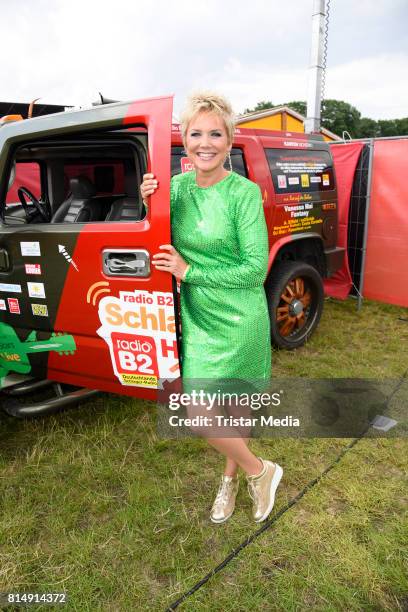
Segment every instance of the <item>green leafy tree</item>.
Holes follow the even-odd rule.
[[[343,131],[347,131],[354,138],[358,137],[361,114],[355,107],[348,103],[343,101],[332,99],[324,99],[322,106],[322,126],[340,136],[342,135]]]
[[[274,106],[272,102],[270,101],[260,101],[262,102],[258,102],[256,106],[252,109],[248,108],[244,110],[244,114],[248,113],[265,110],[268,109],[272,109]]]
[[[384,137],[391,136],[400,136],[408,134],[408,118],[401,118],[403,119],[387,120],[380,120],[377,122],[379,127],[380,135]]]
[[[366,138],[408,135],[408,117],[406,118],[391,120],[376,120],[365,117],[361,117],[360,111],[355,107],[344,101],[332,99],[325,99],[322,104],[321,123],[323,127],[340,136],[342,136],[343,131],[347,131],[352,138]],[[286,106],[306,117],[307,113],[307,106],[306,101],[296,100],[281,104],[278,106]],[[252,109],[246,109],[244,113],[247,113],[269,109],[274,107],[271,101],[261,101]]]
[[[388,120],[379,120],[375,122],[377,126],[377,131],[375,136],[380,137],[384,137],[401,136],[408,135],[408,118]],[[361,137],[370,137],[373,135],[370,133],[363,133],[364,129],[360,129]]]
[[[395,122],[397,130],[397,134],[396,135],[400,136],[404,135],[408,135],[408,117],[407,117],[400,119],[396,119]]]
[[[307,109],[307,105],[306,101],[293,101],[282,104],[282,106],[287,106],[292,109],[304,116],[306,116]]]
[[[389,136],[394,136],[398,135],[397,132],[397,128],[396,121],[394,120],[378,120],[378,124],[380,132],[380,135],[384,137]]]
[[[364,138],[370,138],[377,137],[381,135],[381,131],[377,121],[373,119],[365,117],[363,117],[360,119],[357,137]]]
[[[358,133],[358,127],[361,114],[357,109],[348,103],[343,101],[331,99],[323,100],[321,118],[321,123],[323,127],[341,136],[343,131],[348,131],[353,137],[357,137]],[[307,115],[307,103],[304,101],[292,101],[284,104],[306,117]]]

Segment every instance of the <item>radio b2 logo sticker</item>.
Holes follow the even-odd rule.
[[[109,346],[112,365],[115,374],[121,384],[159,389],[161,379],[174,379],[180,377],[178,354],[173,297],[172,293],[141,290],[119,292],[119,296],[105,295],[99,302],[98,313],[101,325],[97,332]],[[88,303],[96,303],[89,294]],[[104,288],[98,292],[103,293],[108,290]],[[94,285],[95,289],[100,285]]]
[[[148,336],[136,336],[128,334],[113,332],[111,336],[112,340],[113,353],[117,374],[122,384],[128,385],[157,386],[159,375],[157,359],[156,346],[153,338]]]

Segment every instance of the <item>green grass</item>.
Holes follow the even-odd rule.
[[[153,404],[104,394],[96,400],[56,416],[34,421],[18,421],[1,415],[0,496],[0,590],[67,591],[71,610],[163,610],[192,586],[258,528],[250,519],[250,502],[242,479],[235,515],[225,525],[212,525],[208,514],[222,468],[222,459],[200,439],[162,440],[156,434]],[[408,604],[407,555],[407,441],[399,438],[362,439],[302,499],[179,607],[187,611],[356,610],[405,610]],[[292,353],[274,352],[274,375],[280,376],[400,378],[408,368],[408,324],[397,318],[407,318],[406,310],[367,301],[359,314],[353,301],[341,302],[328,300],[318,332],[305,347]],[[349,439],[302,439],[252,440],[254,451],[278,460],[286,471],[274,505],[277,512],[339,455]]]
[[[349,298],[346,302],[328,298],[325,303],[322,319],[316,332],[306,346],[293,351],[277,351],[274,355],[273,374],[277,376],[306,376],[311,378],[352,377],[371,378],[379,380],[401,376],[408,367],[408,316],[407,309],[365,300],[361,310],[357,311],[356,300]]]

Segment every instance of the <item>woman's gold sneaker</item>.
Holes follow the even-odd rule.
[[[229,519],[235,508],[235,501],[239,486],[239,482],[238,477],[232,477],[223,475],[215,500],[210,513],[210,518],[213,523],[221,523]]]
[[[264,467],[260,474],[251,476],[247,476],[248,488],[249,494],[253,501],[253,517],[256,522],[261,522],[267,518],[273,508],[276,490],[279,484],[283,474],[283,469],[279,465],[263,459],[259,458],[262,462]]]

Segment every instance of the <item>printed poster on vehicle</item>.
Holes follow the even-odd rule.
[[[98,312],[101,325],[97,332],[108,345],[114,374],[122,385],[155,388],[160,388],[160,379],[174,379],[180,377],[173,297],[172,292],[151,292],[144,290],[135,290],[134,292],[120,291],[118,297],[110,295],[103,297],[99,303]]]
[[[41,254],[40,243],[37,241],[22,241],[21,243],[20,241],[21,255],[24,256],[29,256],[31,257],[36,256],[40,256]]]
[[[46,298],[44,284],[40,282],[27,282],[27,285],[29,297],[40,298]]]
[[[25,264],[25,271],[27,275],[41,275],[42,273],[40,264]]]
[[[19,302],[20,301],[16,298],[8,298],[7,300],[10,313],[15,314],[21,314]]]
[[[31,305],[32,313],[35,317],[36,316],[48,317],[48,309],[47,305],[43,304],[38,304],[32,303]]]
[[[322,150],[288,150],[267,148],[266,153],[273,181],[276,194],[305,193],[309,193],[325,191],[333,189],[334,184],[332,162],[329,152]]]
[[[308,174],[302,174],[301,177],[301,186],[304,187],[309,187],[310,181],[309,183],[309,178]]]
[[[22,292],[21,285],[17,284],[4,283],[0,283],[0,291],[4,292],[13,293],[20,293]]]

